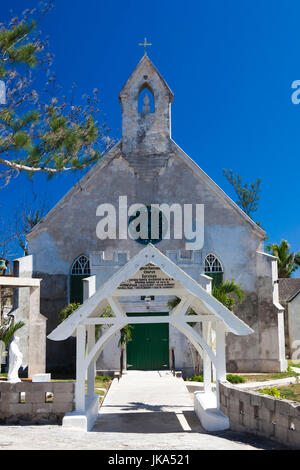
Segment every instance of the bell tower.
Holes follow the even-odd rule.
[[[140,157],[165,155],[169,153],[170,148],[171,126],[171,105],[173,98],[173,94],[167,84],[151,61],[148,57],[145,51],[145,54],[119,94],[119,98],[122,108],[122,151],[124,155]]]

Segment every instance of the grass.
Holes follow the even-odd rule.
[[[104,376],[96,376],[95,379],[95,394],[98,394],[100,399],[99,401],[100,405],[101,405],[104,398],[110,386],[112,380],[110,377]],[[87,386],[86,384],[85,390],[87,391]]]
[[[101,404],[106,393],[110,386],[112,379],[108,376],[95,376],[95,394],[98,394],[100,397],[100,404]],[[61,380],[54,379],[56,380],[52,380],[52,382],[64,382],[75,381],[75,379],[66,379]],[[85,390],[87,393],[87,380],[85,383]],[[98,390],[101,389],[103,390]]]
[[[287,386],[280,387],[264,388],[266,389],[257,390],[261,393],[262,393],[276,397],[281,399],[285,399],[300,402],[300,383],[296,383],[298,384],[291,384]]]
[[[300,362],[296,363],[298,362],[294,363],[289,361],[289,366],[291,367],[295,367],[300,368]]]
[[[278,388],[280,391],[281,398],[282,398],[295,401],[300,402],[300,384],[298,383],[296,384],[292,384],[288,386],[282,387],[278,387]]]
[[[289,370],[285,372],[274,373],[251,375],[253,374],[244,374],[243,377],[244,378],[246,382],[261,382],[280,379],[292,377],[299,377],[300,374],[298,374],[291,370]]]

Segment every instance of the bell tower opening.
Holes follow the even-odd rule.
[[[138,98],[138,113],[140,114],[144,114],[155,113],[155,104],[154,95],[152,91],[148,85],[146,85],[141,88]]]
[[[148,155],[169,155],[171,142],[171,105],[173,98],[173,94],[167,84],[153,64],[147,55],[144,55],[122,89],[119,96],[120,102],[122,106],[122,151],[125,156],[142,155],[144,159]]]

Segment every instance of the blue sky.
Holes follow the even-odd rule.
[[[235,200],[234,192],[222,174],[222,168],[232,169],[243,177],[243,181],[253,181],[259,176],[262,181],[262,192],[256,219],[262,222],[272,242],[279,242],[283,238],[287,239],[295,251],[300,250],[299,198],[300,107],[291,103],[292,82],[300,78],[300,4],[298,0],[286,2],[275,0],[185,0],[151,0],[151,2],[111,0],[59,0],[41,25],[45,35],[50,35],[50,49],[55,55],[54,67],[58,81],[67,92],[76,81],[78,97],[98,87],[108,123],[116,137],[120,137],[121,115],[118,93],[142,56],[144,50],[137,45],[146,36],[153,45],[148,54],[175,94],[172,110],[172,137],[226,193]],[[49,182],[42,176],[36,177],[33,187],[37,194],[46,194],[51,206],[58,201],[81,175],[60,176]],[[5,215],[14,212],[19,201],[33,186],[22,174],[0,193],[1,212]],[[13,0],[1,6],[0,19],[6,21],[11,7],[16,14],[37,5],[37,0]]]

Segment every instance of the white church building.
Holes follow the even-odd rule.
[[[58,203],[28,235],[29,254],[33,256],[33,276],[41,279],[41,312],[47,319],[47,334],[57,328],[59,312],[70,303],[83,301],[83,279],[95,276],[95,289],[99,290],[149,243],[196,282],[203,286],[210,283],[208,276],[216,283],[232,279],[246,292],[244,301],[235,305],[234,314],[253,330],[252,334],[238,336],[229,330],[226,334],[226,350],[227,370],[233,372],[280,371],[286,369],[283,309],[278,300],[277,259],[264,252],[265,232],[248,217],[174,141],[171,136],[171,111],[173,93],[162,76],[145,53],[118,96],[122,111],[122,138]],[[169,369],[173,366],[187,376],[195,374],[197,359],[194,348],[186,336],[170,323],[136,323],[132,329],[132,339],[126,346],[123,365],[129,369],[157,370]],[[130,296],[130,292],[118,298],[121,308],[129,316],[168,316],[170,309],[167,304],[168,296],[160,295],[160,288],[154,289],[150,296],[143,295],[142,281],[135,280],[134,289],[141,288],[141,295]],[[187,242],[187,236],[180,237],[169,226],[176,216],[176,206],[198,205],[203,208],[203,236],[199,245]],[[136,239],[131,238],[118,214],[134,204],[137,210],[146,210],[150,220],[156,206],[159,216],[159,230],[154,238],[153,233]],[[62,341],[47,340],[47,370],[76,368],[75,342],[73,338]],[[96,366],[97,372],[108,373],[120,368],[120,334],[118,331],[99,354]],[[116,237],[100,239],[96,232],[100,219],[99,206],[109,204],[116,208]],[[147,282],[153,276],[163,289],[170,289],[168,297],[180,296],[170,279],[156,278],[151,269],[139,277]],[[201,219],[193,212],[189,215],[192,231]],[[128,215],[127,226],[131,225],[136,217]],[[171,208],[170,213],[163,212],[166,207]],[[162,235],[169,231],[169,238]]]

